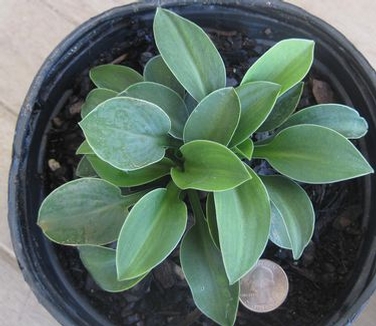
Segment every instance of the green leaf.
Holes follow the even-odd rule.
[[[153,26],[156,45],[163,59],[178,80],[184,87],[197,101],[201,101],[205,96],[218,89],[226,87],[226,72],[224,64],[216,48],[208,36],[200,27],[170,11],[161,8],[157,8]]]
[[[172,178],[177,186],[182,189],[196,189],[206,191],[219,191],[233,188],[250,179],[251,177],[242,161],[230,150],[221,144],[205,140],[195,140],[184,145],[180,148],[184,161],[184,168],[176,167],[172,168],[171,173]]]
[[[89,272],[97,284],[104,290],[108,292],[121,292],[134,286],[142,280],[147,274],[145,274],[137,278],[131,280],[119,281],[117,280],[116,261],[116,251],[113,249],[101,246],[84,245],[78,247],[80,258],[85,267]]]
[[[300,82],[307,74],[313,62],[314,50],[314,41],[302,39],[287,39],[279,42],[272,47],[253,64],[246,73],[241,83],[242,84],[255,81],[268,81],[276,83],[282,86],[280,93],[282,94]]]
[[[98,157],[121,170],[129,171],[138,169],[152,164],[161,160],[164,156],[167,143],[167,135],[171,126],[170,120],[165,112],[154,104],[138,99],[123,97],[119,97],[110,99],[101,104],[79,123],[84,132],[87,141],[90,146]]]
[[[253,178],[233,189],[214,193],[215,204],[219,236],[221,251],[227,276],[231,285],[236,282],[253,268],[261,256],[265,248],[269,238],[270,218],[270,207],[268,194],[261,180],[251,168],[248,169]]]
[[[108,181],[117,186],[122,187],[126,187],[142,185],[147,183],[158,179],[170,173],[170,169],[175,165],[170,159],[164,158],[160,161],[156,163],[150,165],[141,169],[126,172],[118,169],[100,159],[94,155],[88,155],[87,157],[89,161],[98,175],[103,179]]]
[[[228,281],[220,253],[211,240],[210,235],[196,194],[193,204],[197,207],[194,209],[196,224],[187,232],[182,241],[180,252],[180,257],[182,268],[191,291],[196,305],[203,313],[220,325],[233,325],[235,320],[238,307],[239,295],[239,283],[230,286]]]
[[[208,229],[212,240],[215,246],[220,250],[220,246],[219,239],[217,222],[215,209],[214,194],[213,192],[209,192],[207,196],[206,205],[206,218],[208,226]]]
[[[359,113],[355,110],[347,106],[338,104],[321,104],[312,106],[299,111],[290,117],[281,127],[281,130],[291,126],[302,124],[309,124],[318,125],[332,129],[343,135],[346,138],[354,139],[363,137],[368,132],[368,125],[365,119],[359,116]]]
[[[175,92],[169,88],[162,85],[150,82],[141,82],[133,85],[126,89],[125,94],[130,97],[141,99],[155,104],[161,108],[169,117],[171,121],[171,127],[170,134],[175,137],[181,139],[183,138],[183,132],[184,126],[188,117],[188,112],[185,104],[181,97]]]
[[[188,93],[187,92],[184,98],[184,101],[186,105],[187,109],[190,115],[199,103]]]
[[[236,153],[242,158],[248,159],[249,160],[252,158],[254,147],[253,141],[249,138],[248,138],[236,146],[233,150]]]
[[[81,109],[81,117],[83,118],[104,101],[114,97],[117,96],[117,92],[107,89],[100,88],[96,88],[91,91],[87,96],[83,105]]]
[[[236,91],[239,97],[241,106],[241,114],[239,122],[229,146],[233,147],[241,143],[251,136],[267,118],[275,103],[280,90],[280,86],[276,84],[268,82],[255,82],[253,83],[244,84],[236,88]]]
[[[79,155],[94,154],[94,152],[92,148],[91,148],[86,140],[84,140],[81,144],[76,151],[76,155]]]
[[[273,206],[272,223],[271,227],[270,238],[273,242],[282,247],[292,249],[294,259],[299,259],[302,254],[304,249],[311,240],[314,231],[315,215],[314,210],[310,199],[304,190],[296,183],[290,179],[282,176],[263,176],[262,178],[270,197]]]
[[[97,174],[93,168],[86,155],[82,157],[77,167],[76,172],[76,176],[81,177],[97,177]]]
[[[183,136],[185,143],[194,140],[210,140],[220,143],[224,145],[228,145],[238,124],[240,115],[240,105],[238,97],[234,89],[232,88],[224,88],[213,92],[203,99],[194,110],[189,117],[186,123]]]
[[[144,75],[145,81],[153,82],[164,85],[164,86],[168,87],[173,90],[181,96],[183,99],[185,94],[185,89],[179,82],[168,67],[161,56],[157,55],[148,61],[144,69]]]
[[[118,241],[116,261],[117,261],[117,272],[119,280],[133,279],[146,273],[166,258],[178,244],[185,230],[187,219],[187,212],[186,205],[179,199],[176,189],[167,188],[169,189],[156,189],[150,192],[141,199],[132,209],[121,230]]]
[[[137,193],[125,196],[122,196],[119,188],[106,181],[95,178],[83,178],[66,183],[49,194],[43,202],[39,210],[38,219],[38,224],[48,238],[55,242],[68,245],[83,244],[107,244],[117,239],[122,225],[128,213],[127,209],[136,202],[145,193]]]
[[[373,172],[372,168],[361,154],[350,141],[335,131],[325,127],[313,125],[300,125],[287,128],[278,133],[273,140],[268,143],[263,145],[255,146],[253,158],[265,158],[278,172],[298,181],[310,183],[328,183],[345,180],[365,175]]]
[[[143,81],[143,77],[136,71],[131,68],[125,66],[112,64],[106,64],[95,67],[90,70],[90,78],[97,87],[106,89],[111,90],[118,93],[124,90],[133,84]]]
[[[282,216],[282,214],[273,203],[272,201],[271,204],[271,224],[269,238],[272,242],[281,248],[292,250],[292,247],[288,232],[287,233],[286,225]]]
[[[293,87],[278,98],[271,112],[267,118],[261,126],[257,130],[257,132],[261,132],[270,131],[278,127],[288,119],[290,115],[294,112],[300,100],[303,91],[304,83],[302,82]]]

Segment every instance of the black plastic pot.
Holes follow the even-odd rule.
[[[36,223],[38,207],[47,193],[44,183],[46,135],[51,126],[50,121],[64,104],[66,93],[76,76],[88,68],[92,62],[116,42],[131,40],[132,34],[128,31],[129,22],[136,18],[151,27],[154,14],[154,5],[145,3],[119,7],[104,13],[82,24],[59,45],[48,58],[33,81],[20,113],[14,138],[13,157],[9,180],[9,221],[14,249],[24,276],[39,300],[62,325],[110,325],[107,319],[99,314],[79,295],[68,281],[54,253],[53,246],[42,234]],[[278,1],[239,0],[235,1],[199,1],[189,0],[182,3],[175,1],[162,1],[163,5],[203,26],[227,30],[241,30],[254,37],[272,42],[291,37],[309,38],[316,41],[316,54],[315,69],[325,75],[340,97],[340,101],[358,109],[367,120],[370,127],[369,132],[361,144],[361,149],[372,165],[376,168],[376,153],[373,148],[376,141],[376,74],[359,52],[342,35],[322,21],[294,6]],[[354,319],[376,287],[375,271],[376,230],[375,183],[375,175],[363,179],[365,191],[363,223],[365,233],[354,276],[335,309],[322,323],[326,325],[346,325]],[[268,36],[263,32],[268,27],[274,32]]]

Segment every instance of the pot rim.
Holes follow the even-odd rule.
[[[36,100],[46,77],[53,73],[55,62],[66,56],[82,36],[90,32],[95,26],[108,20],[112,17],[153,12],[157,4],[169,8],[182,8],[188,6],[203,5],[213,11],[216,6],[257,11],[260,15],[266,14],[271,10],[278,12],[280,16],[291,22],[295,20],[303,21],[319,34],[333,41],[332,46],[337,48],[342,52],[352,53],[351,69],[358,69],[369,93],[376,89],[376,73],[367,60],[343,34],[319,18],[294,5],[280,1],[248,0],[201,1],[193,0],[186,0],[182,2],[178,0],[161,0],[156,3],[152,1],[125,5],[108,10],[85,22],[80,25],[57,45],[42,65],[32,82],[21,109],[17,122],[13,148],[12,161],[9,174],[8,203],[8,218],[14,250],[25,279],[32,288],[38,299],[58,321],[66,321],[64,313],[49,303],[50,295],[46,297],[39,293],[38,287],[45,288],[44,284],[30,285],[35,282],[40,283],[32,274],[30,270],[34,268],[33,263],[25,254],[17,220],[18,205],[17,198],[26,191],[13,185],[18,185],[24,163],[22,150],[30,138],[30,121],[33,117],[33,104]],[[373,277],[368,286],[357,300],[357,304],[350,307],[346,313],[348,320],[353,320],[359,313],[367,300],[376,288],[375,268],[373,266]],[[376,111],[372,116],[372,121],[376,123]]]

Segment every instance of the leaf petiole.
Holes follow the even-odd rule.
[[[205,216],[203,211],[202,208],[198,194],[196,190],[189,189],[187,192],[190,204],[192,209],[196,224],[198,224],[201,222],[198,220],[203,219],[200,221],[204,221],[205,220]]]

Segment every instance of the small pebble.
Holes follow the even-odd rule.
[[[85,101],[79,101],[73,104],[69,107],[69,111],[72,116],[80,113],[81,112],[81,108],[84,102]]]
[[[48,161],[48,165],[51,171],[55,171],[61,168],[61,166],[59,162],[54,159],[49,159]]]
[[[317,79],[313,79],[312,82],[312,92],[314,97],[318,104],[327,103],[331,103],[335,102],[334,95],[334,93],[330,85],[324,81],[322,81]]]

